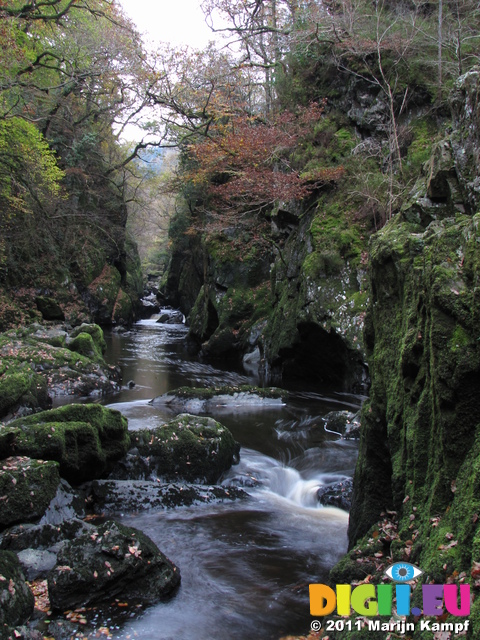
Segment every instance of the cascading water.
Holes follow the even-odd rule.
[[[222,640],[278,640],[282,635],[305,632],[310,626],[308,583],[325,581],[329,569],[346,550],[348,514],[340,509],[320,506],[317,497],[318,487],[352,475],[356,454],[356,445],[325,431],[322,416],[329,411],[358,406],[361,399],[330,394],[327,398],[312,390],[297,393],[285,405],[277,404],[261,408],[249,406],[220,407],[211,415],[227,426],[242,447],[240,463],[229,470],[221,481],[226,486],[241,486],[249,495],[248,499],[230,503],[121,515],[122,521],[145,532],[181,570],[182,582],[179,592],[169,601],[153,607],[118,626],[114,633],[115,638]],[[109,358],[121,366],[124,381],[132,380],[136,385],[127,385],[109,405],[124,412],[132,429],[156,426],[174,415],[169,407],[149,404],[152,398],[181,386],[198,386],[256,384],[257,380],[242,373],[201,363],[189,356],[184,346],[186,328],[182,325],[165,325],[143,320],[132,333],[108,336]]]

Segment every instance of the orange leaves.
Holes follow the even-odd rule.
[[[194,167],[186,176],[196,185],[205,185],[217,208],[227,210],[244,208],[303,198],[319,185],[340,179],[344,171],[342,167],[318,169],[313,173],[303,176],[292,168],[290,160],[291,155],[303,138],[311,132],[312,125],[321,118],[324,106],[314,103],[295,114],[284,112],[269,120],[244,114],[226,116],[218,119],[211,128],[208,137],[199,143],[190,145],[188,151]]]

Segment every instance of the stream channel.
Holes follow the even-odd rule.
[[[305,633],[310,627],[308,584],[325,581],[330,567],[346,552],[348,514],[340,509],[320,506],[315,498],[318,486],[353,475],[357,445],[325,431],[322,416],[333,410],[358,410],[361,397],[304,388],[292,392],[286,405],[260,409],[244,407],[222,408],[210,415],[229,428],[241,446],[241,461],[222,478],[221,483],[243,486],[250,498],[228,503],[118,514],[118,520],[145,532],[180,569],[182,580],[180,589],[172,599],[149,608],[112,629],[114,638],[140,638],[144,640],[275,640],[290,633]],[[121,411],[128,418],[130,429],[154,427],[175,416],[167,407],[148,404],[152,398],[184,385],[200,387],[259,383],[255,375],[201,362],[188,354],[185,343],[186,329],[184,325],[159,324],[154,320],[143,320],[125,334],[105,333],[108,345],[107,359],[121,367],[125,387],[112,399],[110,395],[104,404]],[[136,384],[131,390],[126,383],[131,380]]]

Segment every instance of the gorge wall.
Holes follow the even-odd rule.
[[[422,583],[470,582],[472,595],[471,629],[466,637],[477,637],[480,630],[477,567],[480,536],[478,524],[480,504],[479,441],[480,411],[478,401],[480,373],[478,281],[480,273],[478,171],[478,151],[480,74],[474,71],[458,79],[453,96],[453,126],[447,138],[434,145],[431,158],[403,210],[371,240],[369,266],[370,291],[365,336],[372,382],[369,400],[364,404],[359,456],[354,483],[354,496],[349,529],[351,552],[332,570],[333,583],[362,581],[369,575],[373,583],[383,582],[385,568],[397,561],[412,562],[423,570]],[[415,589],[411,605],[422,607],[420,589]],[[428,637],[416,628],[412,638]]]

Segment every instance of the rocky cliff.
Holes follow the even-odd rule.
[[[351,552],[332,572],[333,582],[364,580],[369,573],[371,582],[382,582],[384,569],[395,561],[413,562],[425,572],[420,581],[441,584],[460,581],[470,583],[474,595],[472,610],[473,638],[480,632],[480,605],[477,596],[477,566],[479,545],[480,485],[479,461],[480,445],[480,409],[478,401],[480,378],[480,306],[478,290],[480,271],[480,233],[478,157],[480,73],[472,72],[458,79],[453,96],[453,124],[450,135],[433,147],[432,156],[402,212],[372,238],[368,273],[370,290],[365,332],[372,383],[370,397],[364,407],[359,457],[354,482],[354,497],[349,530]],[[421,608],[420,588],[412,596]],[[425,637],[417,630],[412,637]]]

